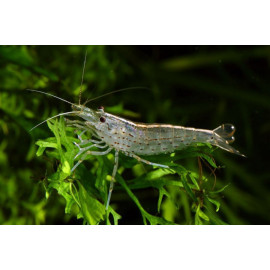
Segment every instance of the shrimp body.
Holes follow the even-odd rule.
[[[38,90],[28,89],[30,91],[41,93],[51,96],[66,102],[72,105],[72,111],[59,114],[52,117],[40,123],[31,129],[32,130],[46,121],[62,115],[71,115],[81,117],[83,121],[77,120],[73,121],[66,119],[68,125],[78,128],[84,132],[89,131],[98,139],[96,140],[91,138],[86,140],[82,139],[81,135],[77,135],[81,143],[73,143],[80,149],[74,159],[80,157],[79,161],[71,168],[71,173],[90,155],[105,155],[115,149],[115,159],[109,191],[106,204],[106,209],[108,209],[111,196],[113,189],[115,176],[117,172],[119,157],[119,152],[136,159],[149,165],[157,166],[163,168],[170,168],[166,165],[151,162],[140,157],[140,155],[156,155],[164,153],[170,153],[188,146],[194,143],[209,143],[232,153],[243,156],[240,152],[228,144],[234,141],[233,135],[235,131],[234,125],[229,124],[224,124],[213,130],[200,129],[178,126],[163,124],[145,124],[133,122],[117,116],[107,113],[101,108],[96,111],[83,105],[77,105],[58,97]],[[102,149],[99,151],[92,151],[92,148]]]
[[[86,120],[86,125],[95,132],[98,137],[110,147],[116,150],[127,154],[146,155],[156,155],[164,153],[170,153],[180,149],[182,149],[193,143],[209,143],[235,154],[242,155],[240,152],[228,144],[234,140],[233,135],[235,131],[234,125],[229,124],[223,125],[214,130],[199,129],[163,124],[146,124],[136,123],[114,115],[107,113],[102,109],[95,112],[88,108],[86,109],[91,110],[91,115],[95,115],[95,117],[87,115],[83,109],[80,116]]]

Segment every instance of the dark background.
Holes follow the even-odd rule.
[[[101,105],[113,112],[119,105],[131,112],[129,118],[136,121],[166,123],[209,129],[213,129],[223,123],[233,123],[236,127],[236,140],[233,146],[248,157],[243,158],[221,151],[216,151],[214,156],[218,164],[224,167],[216,172],[218,185],[230,184],[221,197],[221,208],[219,215],[225,221],[231,224],[270,224],[269,169],[270,99],[270,84],[269,73],[270,47],[266,46],[0,46],[0,224],[82,224],[75,216],[64,215],[64,199],[54,193],[46,200],[43,184],[47,166],[56,166],[44,158],[35,156],[36,149],[35,140],[51,136],[46,124],[30,133],[29,129],[39,122],[60,112],[70,111],[70,107],[63,102],[43,95],[25,91],[29,88],[42,90],[73,102],[78,102],[85,50],[88,52],[83,86],[82,101],[115,90],[130,87],[146,87],[150,90],[141,89],[125,91],[108,96],[88,104],[92,109]],[[119,205],[118,211],[122,216],[121,224],[141,224],[141,218],[133,203],[127,198],[123,198],[116,188],[112,202]],[[157,195],[153,189],[135,193],[147,210],[155,214],[153,205],[156,205]]]

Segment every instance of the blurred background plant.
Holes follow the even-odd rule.
[[[46,123],[30,133],[29,130],[37,123],[60,112],[70,111],[70,107],[56,99],[25,91],[29,88],[42,90],[74,102],[78,101],[84,55],[87,48],[88,54],[82,96],[83,101],[120,88],[144,86],[150,91],[133,90],[119,93],[105,97],[89,104],[93,108],[103,105],[108,112],[119,114],[134,121],[167,123],[202,128],[213,129],[223,123],[233,123],[237,129],[233,146],[246,155],[246,159],[216,149],[213,155],[219,168],[215,172],[217,189],[229,185],[219,196],[220,208],[218,216],[228,224],[270,224],[270,218],[268,214],[270,209],[268,157],[268,140],[270,132],[270,87],[269,73],[270,47],[265,46],[35,46],[0,46],[0,224],[81,224],[82,220],[77,220],[76,213],[65,214],[65,199],[53,192],[48,196],[46,186],[48,171],[56,168],[58,164],[44,156],[36,157],[37,147],[34,142],[53,136]],[[194,213],[186,206],[189,199],[187,193],[173,187],[168,187],[168,192],[178,200],[177,208],[167,197],[161,206],[161,215],[168,220],[181,224],[194,224]],[[118,224],[143,224],[140,212],[132,200],[117,187],[113,194],[112,203],[122,217]],[[146,210],[155,216],[157,202],[159,195],[156,189],[150,187],[134,192]],[[181,165],[199,172],[198,159],[188,158],[181,161]],[[141,165],[124,173],[123,178],[128,180],[131,175],[140,175],[145,168]],[[212,174],[210,178],[215,181]]]

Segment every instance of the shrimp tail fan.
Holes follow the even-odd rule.
[[[242,154],[237,150],[231,146],[229,144],[234,142],[235,140],[234,136],[233,136],[236,130],[233,124],[223,124],[212,131],[215,133],[215,145],[225,150],[238,155],[245,157],[246,156]]]

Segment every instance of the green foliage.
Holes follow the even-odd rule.
[[[269,169],[269,135],[270,129],[269,112],[270,108],[269,79],[269,46],[132,46],[0,46],[0,224],[81,224],[83,220],[87,223],[100,219],[99,224],[132,224],[153,223],[161,223],[160,219],[151,220],[151,216],[179,224],[195,224],[195,217],[197,223],[212,224],[270,224]],[[155,123],[164,123],[202,128],[213,129],[223,123],[233,123],[236,127],[236,140],[233,146],[249,158],[245,159],[220,150],[213,151],[205,145],[186,149],[172,155],[151,157],[152,161],[171,165],[170,171],[138,163],[134,160],[120,155],[119,167],[116,184],[107,218],[102,209],[106,200],[113,161],[113,154],[102,157],[90,157],[77,168],[75,174],[70,173],[77,150],[72,143],[76,138],[73,130],[64,127],[66,139],[59,128],[57,137],[45,124],[29,132],[31,128],[45,119],[62,112],[70,111],[70,106],[58,100],[24,90],[28,88],[41,90],[73,102],[78,103],[84,55],[88,50],[81,102],[121,88],[142,86],[150,89],[119,92],[87,104],[94,109],[103,104],[106,111],[138,122]],[[91,204],[95,204],[103,218],[96,213],[88,212],[86,206],[79,204],[83,197]],[[202,173],[198,162],[198,155],[201,159]],[[51,127],[55,129],[55,122],[51,122]],[[214,156],[215,164],[208,154]]]

